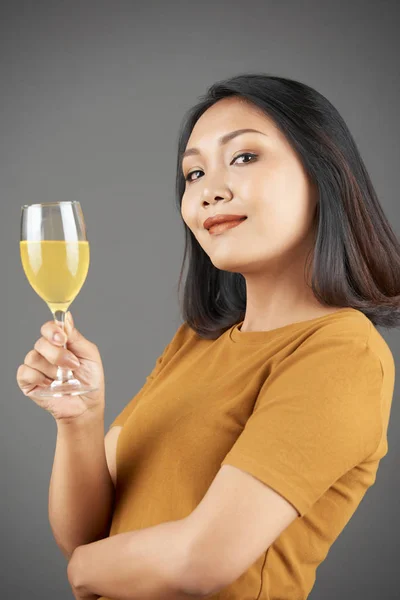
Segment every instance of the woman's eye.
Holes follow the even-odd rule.
[[[234,158],[231,164],[233,164],[236,160],[236,159],[247,156],[251,157],[252,159],[257,157],[257,155],[253,153],[246,152],[241,154]],[[189,182],[189,183],[194,181],[198,179],[199,178],[194,179],[194,180],[190,178],[193,173],[202,172],[201,170],[194,170],[190,172],[185,176],[185,180]],[[245,163],[241,163],[243,164],[247,164],[246,161]],[[251,162],[253,161],[248,161]]]

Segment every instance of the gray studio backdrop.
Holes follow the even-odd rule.
[[[72,599],[66,572],[67,563],[52,536],[47,513],[48,490],[56,439],[55,419],[19,391],[15,377],[17,368],[40,335],[41,325],[52,318],[49,309],[31,288],[23,272],[19,254],[19,224],[21,204],[59,200],[80,200],[84,211],[91,248],[91,262],[87,280],[71,308],[78,328],[100,348],[106,373],[106,428],[143,384],[156,359],[181,323],[176,288],[184,245],[183,230],[174,200],[175,170],[178,130],[184,113],[214,81],[243,72],[257,71],[294,78],[317,88],[333,102],[347,122],[359,146],[384,209],[396,232],[400,231],[398,175],[400,133],[398,107],[400,103],[398,17],[396,2],[237,2],[75,2],[13,2],[0,3],[0,145],[1,377],[0,461],[1,475],[1,586],[3,599]],[[380,464],[377,479],[319,570],[310,600],[398,599],[399,465],[399,388],[396,384],[389,433],[389,452]],[[399,330],[384,333],[399,368]]]

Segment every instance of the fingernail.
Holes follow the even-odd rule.
[[[55,333],[53,336],[53,340],[59,343],[64,343],[65,338],[64,337],[63,335],[59,333]]]

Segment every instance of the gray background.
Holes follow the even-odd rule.
[[[100,347],[106,374],[106,427],[142,386],[155,361],[181,322],[176,290],[183,249],[183,227],[174,204],[175,167],[178,130],[184,113],[215,80],[245,72],[261,72],[298,79],[320,90],[338,108],[356,139],[383,207],[395,231],[399,232],[398,166],[399,162],[399,19],[396,1],[353,2],[172,2],[70,1],[2,2],[0,20],[0,135],[1,227],[0,244],[1,278],[1,453],[1,598],[60,599],[72,598],[66,572],[67,563],[52,536],[47,513],[48,490],[56,439],[56,426],[52,417],[18,390],[15,372],[40,335],[40,327],[52,314],[30,286],[22,270],[19,253],[19,221],[21,204],[59,200],[80,200],[84,211],[91,248],[91,263],[86,283],[71,307],[78,329]],[[396,384],[389,433],[389,454],[381,461],[376,482],[318,570],[310,600],[398,599],[399,469],[399,388]],[[399,365],[399,330],[383,333]]]

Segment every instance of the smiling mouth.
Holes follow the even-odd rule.
[[[246,220],[247,220],[247,217],[241,219],[240,220],[228,221],[211,226],[207,231],[211,234],[216,234],[221,233],[229,229],[236,227],[242,223]]]

